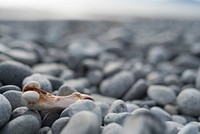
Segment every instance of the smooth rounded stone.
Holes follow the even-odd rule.
[[[195,87],[200,90],[200,67],[199,67],[196,78],[195,83]]]
[[[170,85],[169,87],[173,90],[176,95],[176,96],[183,90],[180,86],[174,85]]]
[[[111,123],[109,124],[103,128],[102,134],[123,134],[123,130],[122,126],[118,125],[120,124],[115,123]]]
[[[200,91],[199,91],[195,89],[186,89],[181,92],[180,93],[177,98],[177,102],[178,108],[179,109],[181,113],[192,116],[200,116],[200,106],[199,108],[200,102]]]
[[[140,63],[136,63],[136,64],[132,70],[135,80],[144,79],[149,72],[149,69],[142,64]]]
[[[197,75],[195,71],[193,70],[188,69],[186,70],[182,73],[181,78],[180,78],[182,82],[187,83],[195,83],[195,80]]]
[[[130,89],[129,89],[127,93],[126,92],[122,99],[125,101],[131,100],[142,99],[146,94],[148,86],[147,85],[146,81],[142,79],[141,79],[137,81],[136,82]]]
[[[35,64],[39,62],[38,56],[37,55],[34,51],[19,49],[20,48],[16,48],[14,49],[10,49],[4,52],[4,54],[10,57],[15,60],[24,64],[30,65],[30,66]]]
[[[192,44],[192,46],[190,48],[191,53],[195,55],[200,55],[200,44],[199,43],[196,43]]]
[[[166,76],[165,75],[164,82],[166,85],[179,85],[180,83],[179,77],[177,75],[171,74]]]
[[[49,126],[47,127],[51,127],[54,122],[55,121],[59,118],[59,114],[55,112],[51,112],[53,113],[47,113],[43,119],[42,123],[42,127]]]
[[[37,133],[40,128],[40,123],[36,117],[32,115],[22,115],[24,116],[20,116],[12,120],[3,127],[1,128],[0,133],[3,134],[20,134],[25,132],[27,134],[33,134]]]
[[[99,121],[97,115],[91,112],[87,111],[83,111],[78,113],[74,115],[73,115],[68,123],[62,130],[60,134],[67,134],[65,133],[70,134],[100,134],[100,126]]]
[[[0,87],[0,92],[1,94],[7,91],[13,90],[17,91],[21,91],[21,90],[18,86],[12,85],[8,85]]]
[[[170,114],[173,115],[177,115],[178,113],[178,107],[176,105],[172,105],[168,104],[164,106],[164,110]]]
[[[37,133],[38,134],[46,134],[52,129],[49,127],[42,127],[42,129],[41,127]]]
[[[60,79],[60,78],[49,75],[44,76],[49,80],[52,86],[53,91],[58,90],[60,87],[61,86],[64,84],[64,80]]]
[[[187,120],[183,117],[179,115],[172,115],[172,121],[176,122],[180,124],[185,125],[187,122]]]
[[[63,64],[53,63],[40,63],[42,64],[38,64],[33,67],[33,71],[36,73],[47,74],[55,76],[60,76],[60,75],[66,68],[67,67]]]
[[[163,105],[171,103],[176,99],[176,95],[175,94],[170,87],[163,86],[159,85],[151,85],[148,89],[147,93],[149,97],[157,102],[158,104]]]
[[[91,94],[91,95],[94,99],[96,102],[101,102],[111,104],[116,100],[118,100],[116,98],[105,96],[98,94]]]
[[[61,86],[58,90],[58,96],[67,96],[75,92],[77,92],[77,90],[71,86],[67,84],[65,84]]]
[[[156,102],[153,100],[135,100],[133,101],[132,102],[132,103],[138,105],[140,107],[152,107],[156,105]]]
[[[52,124],[51,128],[53,133],[54,134],[60,134],[60,133],[62,130],[68,123],[70,119],[69,117],[63,117],[58,119]]]
[[[177,134],[179,130],[179,129],[183,127],[183,125],[176,122],[170,121],[166,121],[165,123],[167,130],[166,128],[167,132],[166,134]]]
[[[103,50],[100,44],[94,40],[84,39],[79,39],[81,40],[77,40],[70,43],[68,47],[68,53],[74,57],[78,58],[76,59],[80,59],[91,58],[89,57],[93,58],[97,57]]]
[[[96,85],[100,83],[103,77],[103,76],[102,72],[98,70],[93,70],[95,71],[89,71],[87,75],[88,80],[93,84]]]
[[[121,72],[117,74],[112,77],[102,81],[102,83],[100,85],[100,92],[102,95],[118,98],[122,97],[125,92],[127,92],[134,82],[134,78],[132,74],[130,73],[132,72],[125,71],[121,71]]]
[[[151,73],[147,74],[147,78],[146,78],[148,83],[150,84],[148,85],[160,85],[164,84],[164,80],[163,75],[157,72],[149,72]]]
[[[0,65],[0,80],[3,84],[8,85],[15,85],[21,87],[22,85],[23,79],[31,75],[32,74],[32,70],[27,66],[21,63],[13,61],[4,61],[6,62],[1,62]]]
[[[73,70],[65,69],[67,70],[65,70],[60,74],[60,78],[64,80],[74,79],[75,77],[75,72],[74,74]]]
[[[60,113],[60,117],[71,117],[75,114],[81,111],[88,111],[92,112],[96,114],[99,120],[99,124],[101,124],[102,118],[101,111],[100,107],[96,105],[93,101],[89,100],[84,100],[82,101],[78,101],[70,105],[70,106],[63,110],[61,114]]]
[[[126,103],[128,113],[129,112],[130,113],[134,111],[135,110],[140,108],[138,105],[129,103]]]
[[[124,126],[123,133],[126,134],[166,134],[166,127],[164,123],[157,117],[153,114],[149,112],[144,112],[146,113],[140,113],[136,115],[138,116],[130,116],[125,122],[123,126]]]
[[[104,120],[104,124],[106,125],[112,123],[116,123],[120,125],[122,125],[124,122],[131,114],[127,112],[122,112],[124,113],[109,113],[105,116]]]
[[[132,116],[136,116],[142,114],[149,113],[151,111],[145,108],[139,108],[135,110],[131,113]]]
[[[90,83],[88,79],[86,78],[79,78],[77,79],[73,79],[65,81],[65,84],[67,84],[71,86],[77,90],[79,92],[83,93],[84,88],[88,88],[90,85]]]
[[[12,109],[11,105],[7,99],[7,98],[0,94],[0,127],[1,127],[8,122],[11,116]]]
[[[183,54],[181,55],[180,55],[173,60],[175,66],[185,69],[197,69],[200,65],[200,60],[196,57],[192,55],[187,54]]]
[[[180,134],[198,134],[199,131],[197,126],[191,123],[190,123],[186,125],[177,133]]]
[[[83,67],[87,70],[101,70],[102,68],[102,64],[98,61],[94,59],[85,59],[82,61]]]
[[[110,107],[111,106],[107,103],[101,102],[95,102],[96,105],[100,107],[101,111],[102,119],[106,116]]]
[[[50,81],[46,78],[44,77],[46,76],[36,73],[38,74],[34,74],[30,76],[25,78],[23,81],[23,85],[24,85],[32,81],[35,81],[39,83],[41,87],[41,89],[42,89],[48,92],[52,92],[52,85]]]
[[[27,115],[32,115],[36,117],[39,121],[40,122],[42,122],[41,116],[39,112],[35,110],[30,110],[26,107],[19,107],[17,108],[12,111],[11,120],[12,120],[20,116]]]
[[[171,115],[159,107],[153,107],[149,110],[154,114],[156,115],[154,116],[156,116],[162,120],[163,121],[171,121],[172,119]]]
[[[107,64],[103,69],[103,73],[105,76],[109,76],[114,74],[120,71],[122,66],[122,63],[120,62],[111,62]]]
[[[18,107],[24,106],[23,105],[21,101],[22,92],[21,91],[9,90],[11,91],[7,91],[2,94],[9,100],[9,101],[11,105],[12,109],[13,110]]]
[[[197,122],[199,120],[197,118],[192,116],[186,115],[180,115],[183,116],[187,121],[187,123],[192,122]]]
[[[169,50],[161,46],[157,46],[150,48],[150,49],[147,56],[148,57],[148,61],[151,63],[157,64],[157,63],[166,61],[170,58],[170,54],[171,54]]]
[[[126,105],[124,101],[120,100],[117,100],[113,102],[110,107],[108,111],[108,113],[117,113],[128,112],[127,106]]]

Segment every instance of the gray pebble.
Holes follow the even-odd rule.
[[[66,66],[62,64],[54,63],[40,63],[42,64],[38,64],[33,67],[33,71],[36,73],[46,74],[56,76],[60,76],[60,75],[66,68]]]
[[[184,125],[188,122],[187,121],[183,116],[177,115],[172,115],[172,121],[176,122],[180,124]]]
[[[171,121],[172,119],[171,115],[162,109],[163,108],[157,107],[153,107],[149,110],[154,114],[156,115],[154,116],[156,116],[162,120],[163,121]]]
[[[179,130],[179,129],[183,127],[183,125],[176,122],[171,121],[167,121],[165,122],[167,130],[167,134],[177,134]]]
[[[61,86],[58,90],[58,96],[67,96],[75,92],[77,92],[77,90],[69,85],[67,84],[65,84]]]
[[[128,113],[129,112],[130,113],[134,111],[135,110],[140,108],[138,105],[129,103],[126,103]]]
[[[140,107],[152,107],[156,105],[156,102],[153,100],[133,100],[132,103],[138,105]]]
[[[3,127],[2,128],[0,131],[1,134],[21,134],[25,132],[27,134],[33,134],[37,133],[40,128],[40,123],[36,117],[31,115],[22,115],[24,116],[20,116],[14,119],[8,123]]]
[[[146,113],[140,113],[136,115],[138,116],[133,115],[128,118],[124,124],[124,131],[123,129],[124,134],[165,134],[166,132],[166,127],[164,123],[158,117],[153,114],[149,112],[144,112]]]
[[[164,110],[170,114],[173,115],[177,115],[178,113],[178,107],[176,105],[172,105],[168,104],[164,106]]]
[[[166,85],[180,85],[180,81],[178,76],[174,74],[171,74],[166,76],[165,75],[164,82]]]
[[[148,88],[148,92],[147,92],[149,97],[157,102],[158,104],[163,105],[171,103],[174,101],[176,97],[174,92],[173,92],[171,88],[164,86],[156,85],[152,85]]]
[[[192,122],[197,122],[198,121],[196,117],[187,115],[180,115],[183,116],[187,121],[187,123]]]
[[[60,117],[70,117],[77,113],[81,111],[88,111],[92,112],[96,114],[99,120],[99,124],[101,124],[102,117],[101,112],[101,111],[100,107],[96,105],[93,101],[87,100],[83,100],[85,101],[79,101],[74,103],[65,109],[64,109],[60,115]]]
[[[10,90],[21,91],[21,90],[18,86],[12,85],[8,85],[0,87],[0,92],[1,94],[5,92]]]
[[[120,124],[115,123],[111,123],[109,124],[103,128],[102,134],[123,134],[123,130],[122,126],[118,125]]]
[[[8,85],[15,85],[20,87],[22,86],[22,82],[24,78],[31,75],[32,74],[32,70],[27,66],[21,63],[12,61],[5,61],[0,64],[0,80],[3,84]]]
[[[72,70],[66,69],[68,70],[65,70],[61,73],[60,78],[64,80],[74,79],[75,75],[75,74]]]
[[[101,102],[95,102],[96,105],[100,107],[101,111],[102,119],[107,115],[109,108],[110,107],[109,104]]]
[[[192,89],[186,89],[181,92],[180,93],[177,98],[177,104],[180,111],[181,112],[184,114],[192,116],[200,116],[200,106],[199,108],[200,102],[200,92],[198,90]]]
[[[77,79],[73,79],[65,81],[65,84],[67,84],[71,86],[77,90],[79,92],[83,93],[84,88],[88,88],[90,85],[90,83],[88,79],[86,78],[79,78]]]
[[[58,90],[60,87],[61,86],[63,85],[64,81],[61,79],[57,77],[49,75],[44,76],[49,80],[52,86],[53,91]]]
[[[102,72],[98,70],[93,70],[95,71],[89,71],[87,75],[88,80],[93,84],[96,85],[100,83],[103,77],[103,76]]]
[[[55,120],[57,120],[59,118],[59,114],[55,112],[51,112],[53,113],[47,113],[43,119],[42,123],[42,127],[49,126],[47,127],[51,127]]]
[[[0,127],[1,127],[8,122],[11,116],[12,109],[11,105],[7,99],[7,98],[0,94]]]
[[[58,119],[52,124],[51,128],[53,133],[54,134],[60,134],[60,133],[62,130],[68,123],[70,119],[69,117],[63,117]]]
[[[73,115],[68,124],[62,129],[61,134],[67,134],[65,133],[70,134],[100,134],[100,126],[97,115],[91,112],[87,111],[83,111],[78,113],[74,115]]]
[[[108,113],[117,113],[128,112],[127,106],[126,105],[124,101],[120,100],[117,100],[113,102],[110,107],[108,111]]]
[[[104,124],[106,125],[112,123],[116,123],[120,125],[122,125],[124,122],[131,114],[127,112],[122,112],[124,113],[110,113],[105,116],[104,120]]]
[[[107,64],[103,69],[103,73],[105,76],[109,76],[114,74],[120,71],[121,67],[122,67],[122,63],[120,62],[111,62]]]
[[[147,89],[148,88],[145,80],[141,79],[139,80],[131,87],[127,93],[126,92],[122,99],[125,101],[139,99],[141,99],[146,95]]]
[[[137,116],[138,114],[142,114],[145,113],[143,114],[148,113],[150,112],[148,109],[144,108],[139,108],[135,110],[131,113],[133,117],[134,116]]]
[[[40,85],[42,89],[48,92],[52,92],[52,85],[50,81],[46,78],[44,77],[46,76],[36,73],[38,74],[34,74],[28,77],[26,77],[23,81],[23,85],[24,85],[32,81],[37,81]]]
[[[41,127],[37,133],[38,134],[46,134],[52,129],[49,127],[42,127],[42,129]]]
[[[195,83],[195,87],[200,90],[200,67],[199,67],[196,78]]]
[[[185,83],[195,83],[196,76],[196,72],[193,70],[188,69],[184,71],[181,76],[181,81]]]
[[[118,98],[122,97],[123,94],[128,91],[128,90],[132,85],[134,81],[134,78],[132,74],[130,74],[132,73],[127,71],[123,71],[119,73],[110,78],[107,79],[103,81],[102,82],[100,86],[100,93],[106,96],[108,96]]]
[[[12,107],[12,111],[13,110],[18,107],[23,106],[22,102],[21,101],[22,92],[21,91],[9,90],[11,91],[7,91],[2,94],[9,100],[9,101]]]
[[[116,100],[116,98],[105,96],[98,94],[91,94],[91,95],[94,99],[96,102],[102,102],[106,103],[111,104]]]
[[[12,120],[20,116],[25,115],[32,115],[36,117],[39,121],[40,122],[42,122],[42,120],[39,112],[35,110],[30,110],[26,107],[19,107],[17,108],[12,111],[11,120]]]
[[[157,72],[150,72],[147,76],[147,78],[146,78],[150,86],[151,85],[160,85],[164,84],[164,80],[163,75]]]
[[[177,133],[180,134],[198,134],[198,127],[195,125],[191,123],[190,123],[186,125]]]

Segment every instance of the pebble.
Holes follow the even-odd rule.
[[[67,69],[65,70],[60,74],[60,78],[64,80],[74,79],[75,77],[75,73],[71,70]]]
[[[184,125],[188,122],[187,121],[183,116],[177,115],[172,115],[172,121],[176,122],[180,124]]]
[[[38,132],[40,128],[40,123],[36,117],[32,115],[22,115],[24,116],[20,116],[12,120],[3,127],[1,128],[0,133],[3,134],[21,134],[25,132],[27,134],[34,134]]]
[[[196,78],[195,83],[195,87],[200,90],[200,67],[199,67]]]
[[[106,116],[110,107],[111,106],[107,103],[100,102],[96,102],[95,104],[100,107],[101,111],[102,119]]]
[[[12,109],[13,110],[18,107],[24,106],[23,105],[21,101],[22,92],[21,91],[9,90],[11,91],[7,91],[2,94],[9,100],[9,101],[11,105]]]
[[[111,104],[116,100],[118,100],[116,98],[112,97],[105,96],[98,94],[91,94],[91,95],[94,99],[96,102],[101,102]]]
[[[68,123],[62,130],[60,134],[67,134],[65,133],[70,134],[100,134],[100,126],[97,115],[92,112],[87,111],[83,111],[81,112],[76,113],[78,114],[73,115]],[[79,126],[81,127],[76,127]]]
[[[173,92],[171,88],[165,86],[157,85],[151,85],[148,89],[147,93],[150,98],[154,100],[159,104],[161,105],[165,105],[173,102],[176,98],[176,96],[174,92]]]
[[[179,109],[181,113],[192,116],[200,116],[200,106],[199,108],[200,102],[200,91],[196,90],[197,89],[193,89],[189,88],[191,89],[186,89],[181,92],[180,93],[177,98],[177,102],[178,108]]]
[[[173,115],[177,115],[178,113],[178,107],[176,105],[172,105],[168,104],[164,106],[164,110],[170,114]]]
[[[126,105],[124,101],[120,100],[117,100],[113,102],[110,107],[108,111],[108,113],[117,113],[128,112],[127,106]]]
[[[172,119],[171,115],[162,109],[163,108],[157,107],[153,107],[149,110],[154,114],[156,115],[154,116],[156,116],[162,120],[163,121],[171,121]]]
[[[62,86],[64,84],[64,80],[60,79],[60,78],[49,75],[44,76],[49,80],[52,86],[52,90],[55,91],[59,89],[61,85]]]
[[[42,123],[42,127],[47,127],[45,126],[51,127],[55,120],[57,120],[59,118],[59,114],[55,112],[50,112],[52,113],[47,113],[43,119]]]
[[[180,134],[198,134],[199,131],[197,126],[191,123],[190,123],[186,125],[177,133]]]
[[[0,94],[0,128],[8,122],[11,116],[12,109],[11,105],[7,99],[7,98]]]
[[[5,92],[10,90],[21,91],[21,90],[18,86],[12,85],[8,85],[0,87],[0,93],[3,94]]]
[[[123,130],[122,126],[118,125],[120,124],[115,123],[111,123],[107,125],[103,128],[102,134],[123,134]]]
[[[140,108],[138,105],[130,103],[126,103],[128,113],[129,112],[130,113],[134,111],[135,110]]]
[[[194,70],[188,69],[184,71],[181,76],[181,81],[185,83],[195,83],[196,76],[196,72]]]
[[[153,100],[133,100],[132,103],[138,105],[140,107],[152,107],[156,105],[156,102]]]
[[[123,71],[117,74],[112,77],[102,81],[102,83],[100,85],[100,92],[102,95],[118,98],[122,97],[125,92],[127,92],[134,82],[134,78],[132,74],[130,74],[132,73],[127,71]]]
[[[96,105],[93,101],[87,100],[83,100],[85,101],[78,101],[74,103],[65,109],[64,109],[60,115],[60,117],[71,117],[75,114],[81,111],[89,111],[95,113],[97,115],[99,122],[99,124],[101,124],[102,118],[101,111],[100,107]]]
[[[129,92],[126,92],[122,99],[125,101],[131,100],[142,99],[146,94],[148,86],[147,85],[145,80],[141,79],[139,79],[128,91]]]
[[[23,79],[31,75],[32,74],[32,70],[27,66],[21,63],[13,61],[4,61],[6,62],[1,62],[0,65],[0,80],[3,84],[8,85],[15,85],[21,87],[22,87],[22,85]]]
[[[167,130],[166,128],[167,133],[165,134],[177,134],[179,130],[179,129],[183,127],[183,125],[176,122],[170,121],[166,121],[165,123]]]
[[[63,117],[61,118],[60,118],[56,120],[55,121],[52,125],[51,127],[53,134],[60,134],[60,133],[62,130],[68,123],[70,119],[69,117]]]
[[[28,77],[26,77],[23,81],[23,85],[24,85],[32,81],[36,81],[40,84],[41,88],[42,89],[48,92],[52,92],[53,88],[52,90],[52,85],[50,81],[43,75],[37,73],[32,75]]]
[[[104,121],[104,125],[106,125],[112,123],[116,123],[120,125],[122,125],[124,122],[131,114],[127,112],[122,112],[124,113],[109,113],[105,116]]]
[[[67,84],[65,84],[61,86],[58,90],[58,96],[67,96],[75,92],[77,92],[77,90],[71,86]]]
[[[138,116],[130,116],[125,122],[123,126],[124,126],[123,133],[126,134],[157,134],[165,134],[166,130],[166,126],[165,126],[164,122],[161,121],[158,117],[153,114],[149,112],[144,112],[146,113],[140,113],[136,115]]]
[[[142,114],[149,113],[150,111],[148,109],[144,108],[139,108],[135,110],[131,113],[133,115],[131,116],[136,116]]]
[[[57,76],[57,77],[61,75],[60,74],[66,69],[66,66],[62,64],[52,63],[40,63],[42,64],[38,64],[33,67],[33,71],[36,73],[38,73],[50,75]]]
[[[46,134],[52,129],[49,127],[42,127],[42,129],[41,127],[37,133],[38,134]]]
[[[120,71],[122,66],[122,63],[120,62],[111,62],[107,64],[103,69],[103,74],[106,76],[110,76]]]
[[[89,71],[87,75],[87,77],[90,82],[91,83],[95,85],[99,84],[101,81],[103,77],[103,76],[102,72],[98,70],[94,70],[96,71]]]

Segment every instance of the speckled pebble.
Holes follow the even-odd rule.
[[[61,134],[67,134],[65,133],[70,134],[100,134],[100,126],[97,115],[91,112],[87,111],[83,111],[78,113],[74,115],[73,115],[68,124],[62,129]],[[81,126],[82,127],[77,127],[77,126]]]
[[[110,107],[108,111],[108,113],[117,113],[128,112],[127,106],[126,105],[124,101],[120,100],[117,100],[113,102]]]
[[[0,94],[0,127],[1,127],[6,124],[9,120],[11,116],[12,109],[11,105],[7,99],[7,98]]]

